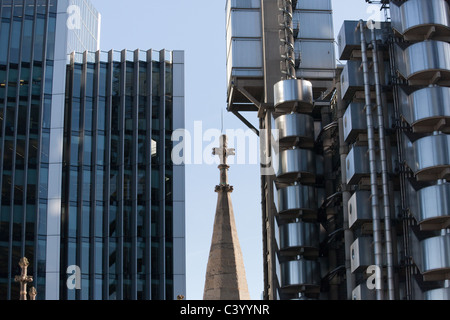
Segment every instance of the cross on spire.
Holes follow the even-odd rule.
[[[223,165],[227,165],[227,158],[230,156],[235,155],[235,149],[231,148],[230,149],[228,148],[227,137],[226,135],[222,135],[220,138],[220,148],[213,148],[213,155],[219,156],[220,158],[220,164]]]
[[[27,291],[26,286],[27,288],[27,283],[32,282],[33,282],[33,278],[32,277],[27,275],[27,269],[29,265],[28,259],[26,257],[22,257],[19,262],[19,266],[21,267],[21,275],[16,275],[15,278],[15,282],[19,282],[20,284],[20,300],[27,300]]]
[[[221,190],[229,192],[232,192],[233,188],[228,184],[228,177],[227,172],[229,168],[227,164],[227,158],[230,156],[235,155],[235,149],[228,148],[227,139],[227,135],[222,135],[220,138],[220,148],[213,148],[213,155],[216,155],[220,157],[220,164],[218,167],[220,171],[220,185],[216,186],[216,192],[219,192]]]

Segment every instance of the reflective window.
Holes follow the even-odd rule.
[[[1,23],[0,36],[0,64],[6,64],[7,62],[8,51],[9,45],[8,46],[9,36],[9,31],[10,24],[7,22],[3,22]]]

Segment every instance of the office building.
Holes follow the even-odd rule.
[[[1,148],[0,179],[2,187],[0,229],[0,299],[16,299],[19,295],[14,276],[20,272],[18,262],[24,255],[31,262],[27,272],[33,276],[38,300],[73,299],[169,299],[185,293],[184,240],[184,166],[172,166],[170,159],[171,130],[184,127],[184,53],[175,51],[99,52],[100,16],[89,1],[21,0],[1,0],[0,5],[0,78]],[[78,267],[81,274],[81,289],[67,290],[68,269],[71,265]]]
[[[385,21],[345,21],[336,40],[338,46],[335,57],[331,1],[298,0],[262,1],[228,0],[227,7],[228,109],[260,135],[263,145],[261,157],[264,282],[264,299],[299,300],[436,300],[449,298],[449,243],[448,170],[450,163],[448,134],[450,53],[449,2],[444,0],[377,1],[377,6],[386,17]],[[254,129],[241,112],[257,113],[260,126]],[[343,63],[336,66],[336,58]],[[360,18],[367,18],[363,11]]]

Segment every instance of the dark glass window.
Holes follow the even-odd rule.
[[[72,205],[69,208],[68,227],[69,233],[69,237],[73,237],[76,238],[77,236],[77,220],[78,212],[77,214],[78,209],[76,206]]]
[[[99,96],[104,97],[107,95],[106,89],[107,85],[107,66],[105,63],[101,63],[100,66],[99,88]]]
[[[82,215],[82,237],[90,238],[90,206],[86,205],[88,206],[83,206]],[[87,270],[83,272],[88,272]]]
[[[34,60],[37,61],[42,61],[43,59],[44,40],[45,28],[45,18],[43,17],[38,17],[36,21],[35,33],[34,52]],[[39,3],[38,5],[38,10],[39,8]]]
[[[71,127],[72,131],[79,132],[80,130],[80,114],[81,110],[80,108],[80,104],[79,100],[74,98],[72,102],[72,106],[71,123]]]
[[[23,21],[19,20],[18,21],[14,20],[13,22],[13,26],[10,45],[10,63],[15,63],[17,64],[19,62],[20,46],[21,30],[22,26],[22,22]]]
[[[22,61],[27,62],[31,62],[31,52],[32,40],[33,34],[32,36],[33,26],[33,21],[30,19],[25,19],[24,26],[23,36],[22,45]]]
[[[98,101],[97,123],[97,129],[103,131],[107,130],[106,129],[106,102],[105,98],[101,97],[100,97]]]
[[[88,64],[87,69],[86,80],[85,93],[86,97],[93,97],[94,95],[94,65],[92,64]]]
[[[34,15],[34,11],[35,1],[33,0],[26,0],[25,3],[25,14],[28,15],[32,16]]]
[[[56,24],[56,17],[52,16],[49,16],[48,21],[47,43],[47,59],[52,60],[54,59],[55,44]]]
[[[0,3],[2,6],[2,17],[5,18],[11,18],[12,0],[4,0]]]
[[[0,64],[5,64],[7,63],[8,49],[9,48],[8,43],[9,39],[10,23],[6,22],[2,22],[1,24],[0,35]]]

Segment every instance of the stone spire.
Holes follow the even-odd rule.
[[[227,157],[235,154],[233,149],[227,149],[227,137],[222,134],[220,148],[213,148],[213,154],[220,157],[220,184],[216,186],[215,190],[218,194],[218,198],[211,246],[207,268],[204,292],[204,300],[250,300],[242,253],[239,243],[230,194],[234,188],[228,184],[228,172]]]

